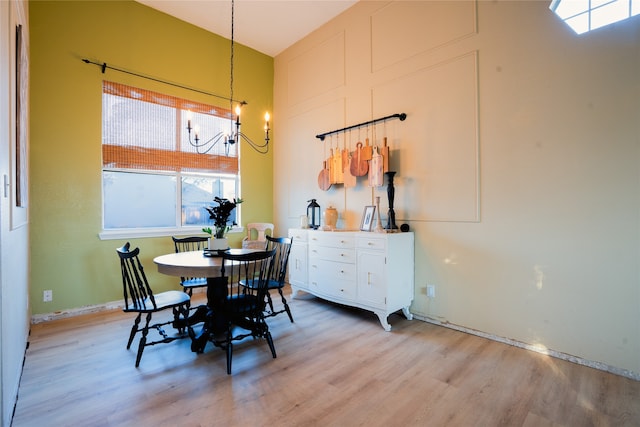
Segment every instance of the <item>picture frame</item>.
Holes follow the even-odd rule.
[[[376,207],[374,204],[370,206],[365,206],[362,217],[360,227],[360,231],[371,231],[374,220]]]
[[[29,90],[28,79],[29,73],[28,36],[23,27],[18,21],[19,17],[12,17],[12,25],[16,26],[11,48],[11,66],[13,75],[12,92],[15,102],[12,106],[15,116],[15,135],[11,145],[11,175],[9,179],[12,184],[10,226],[12,230],[25,226],[28,221],[28,166],[27,151],[28,129],[28,94]],[[5,176],[5,187],[7,184],[7,177]]]

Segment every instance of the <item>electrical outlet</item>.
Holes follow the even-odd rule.
[[[47,290],[43,291],[43,301],[46,302],[51,302],[53,298],[52,297],[52,290]]]
[[[427,297],[430,298],[435,298],[435,285],[427,285]]]

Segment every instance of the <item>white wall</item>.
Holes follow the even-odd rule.
[[[368,135],[364,128],[321,143],[314,135],[395,113],[408,113],[406,121],[390,121],[367,131],[377,145],[386,134],[392,147],[391,168],[397,171],[395,208],[399,224],[407,222],[416,233],[416,290],[412,311],[420,316],[577,357],[622,374],[640,378],[640,46],[640,16],[578,37],[554,16],[544,1],[419,2],[365,2],[358,4],[276,57],[274,126],[276,228],[297,226],[310,198],[316,198],[323,208],[331,204],[340,210],[339,227],[358,228],[362,209],[380,195],[386,213],[386,187],[371,190],[362,179],[354,189],[335,184],[327,193],[319,190],[316,179],[330,147],[351,146]],[[426,284],[436,284],[436,298],[426,298]]]
[[[16,24],[23,24],[24,42],[28,43],[27,3],[15,1],[0,1],[0,30],[0,59],[0,154],[0,181],[3,185],[0,189],[0,357],[1,364],[0,377],[0,396],[1,400],[0,425],[9,427],[16,399],[29,330],[28,285],[28,228],[26,208],[15,208],[15,35]],[[9,186],[4,188],[5,176],[8,180]]]

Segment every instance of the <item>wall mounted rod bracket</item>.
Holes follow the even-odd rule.
[[[404,112],[395,114],[380,118],[361,123],[340,129],[316,135],[316,137],[322,141],[324,141],[325,137],[332,134],[343,132],[353,129],[359,128],[365,126],[371,125],[376,123],[392,119],[398,119],[403,122],[407,116]]]

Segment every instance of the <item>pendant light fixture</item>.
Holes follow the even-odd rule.
[[[225,155],[229,155],[229,147],[243,140],[256,151],[262,154],[266,154],[269,149],[270,116],[268,112],[265,115],[265,121],[264,130],[265,132],[264,143],[256,143],[241,131],[241,107],[247,104],[246,101],[238,101],[234,100],[234,54],[235,40],[234,36],[235,28],[235,0],[231,0],[231,28],[230,51],[230,94],[229,98],[230,106],[230,128],[229,132],[221,131],[209,139],[203,142],[195,128],[191,126],[191,119],[189,118],[187,122],[188,140],[191,145],[195,147],[198,153],[204,154],[208,152],[221,141],[225,144]],[[194,132],[194,136],[192,140],[192,129]],[[233,115],[235,111],[235,121]]]

